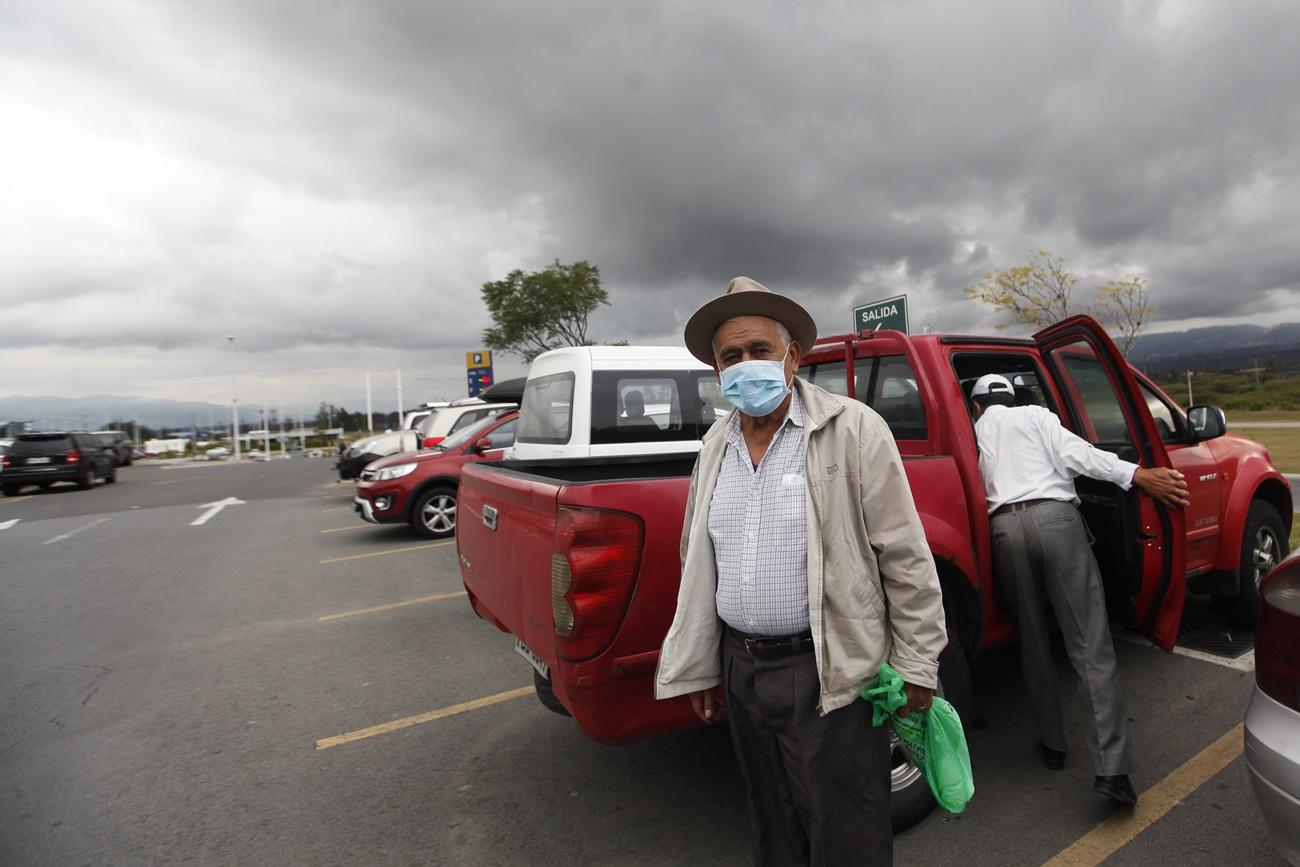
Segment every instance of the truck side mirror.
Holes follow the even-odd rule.
[[[1197,441],[1208,440],[1223,436],[1227,431],[1226,415],[1219,407],[1211,405],[1197,405],[1188,409],[1188,420],[1193,438]]]

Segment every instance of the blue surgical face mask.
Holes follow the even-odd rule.
[[[743,413],[752,417],[763,417],[774,411],[791,391],[787,383],[783,361],[754,360],[735,364],[721,371],[722,395]]]

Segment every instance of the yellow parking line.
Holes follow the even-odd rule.
[[[8,498],[4,498],[1,502],[8,504],[18,503],[27,500],[31,499],[36,495],[27,495],[27,496]]]
[[[456,544],[454,540],[416,545],[340,557],[327,559],[319,561],[321,565],[408,552],[422,550]]]
[[[321,530],[320,533],[325,534],[356,530],[376,526],[366,523],[361,523],[345,527],[344,527]]]
[[[1068,867],[1099,864],[1127,844],[1193,792],[1220,772],[1243,752],[1243,724],[1238,724],[1166,777],[1141,794],[1138,805],[1131,811],[1114,815],[1045,863],[1045,867]]]
[[[493,705],[531,694],[535,691],[533,686],[527,686],[420,714],[369,727],[340,735],[317,740],[314,747],[319,751],[383,734],[424,723]]]
[[[364,614],[384,611],[413,605],[466,596],[466,590],[428,596],[356,610],[318,617],[318,621],[324,622]]]

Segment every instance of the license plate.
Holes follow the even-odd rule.
[[[549,679],[549,666],[544,662],[523,643],[521,639],[516,638],[514,647],[515,651],[523,657],[544,677]]]
[[[45,464],[49,464],[51,459],[48,457],[32,457],[27,459],[26,463],[29,465]]]

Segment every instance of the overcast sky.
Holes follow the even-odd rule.
[[[1051,249],[1082,277],[1081,301],[1095,280],[1143,275],[1159,311],[1153,331],[1224,322],[1300,320],[1300,5],[1290,2],[930,2],[430,3],[387,0],[41,3],[0,1],[0,324],[0,394],[123,394],[228,402],[233,379],[243,401],[362,403],[364,371],[373,371],[376,409],[392,406],[394,369],[402,368],[407,402],[464,394],[464,356],[488,323],[478,289],[512,270],[584,258],[600,266],[613,305],[593,318],[593,338],[677,344],[685,318],[736,274],[746,274],[805,302],[826,334],[848,330],[852,304],[907,292],[915,329],[989,331],[998,319],[960,293],[987,270],[1025,262],[1033,249]]]

